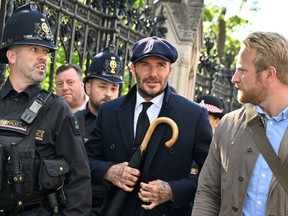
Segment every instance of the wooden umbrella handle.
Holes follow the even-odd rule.
[[[172,130],[172,135],[171,139],[166,142],[165,145],[167,148],[171,148],[177,140],[178,136],[179,133],[177,124],[171,119],[167,117],[160,117],[156,119],[150,124],[150,125],[140,146],[140,148],[141,152],[145,151],[147,147],[149,141],[154,131],[158,124],[165,123],[169,124],[171,126]]]

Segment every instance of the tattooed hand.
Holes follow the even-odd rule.
[[[132,168],[128,166],[128,162],[125,162],[117,164],[111,166],[107,171],[104,177],[104,178],[108,180],[115,185],[124,190],[128,192],[130,192],[134,189],[133,187],[137,182],[140,175],[140,171],[138,169]]]
[[[158,205],[164,203],[173,199],[173,196],[171,188],[169,184],[168,183],[161,180],[155,180],[147,183],[149,184],[141,182],[140,187],[140,192],[138,193],[139,197],[145,204],[142,205],[143,208],[147,210],[155,208]]]

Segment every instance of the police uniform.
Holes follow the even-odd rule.
[[[87,75],[84,79],[84,84],[90,79],[100,79],[110,83],[117,84],[124,84],[123,77],[123,66],[122,62],[117,54],[112,50],[106,47],[102,52],[98,53],[92,60],[92,62],[88,70]],[[75,115],[79,124],[79,127],[84,141],[87,141],[94,124],[97,116],[90,112],[87,102],[85,110],[76,111]],[[107,189],[104,185],[100,185],[92,184],[92,208],[90,216],[101,215],[101,207],[104,201],[105,197],[107,193]]]
[[[56,95],[50,94],[41,88],[40,84],[31,85],[20,93],[14,90],[9,77],[0,90],[0,183],[0,215],[50,215],[57,209],[59,215],[89,215],[91,207],[91,179],[83,142],[76,119],[67,104]],[[52,51],[58,48],[52,42],[52,35],[46,18],[36,8],[34,4],[28,3],[16,10],[6,23],[3,36],[3,43],[0,49],[0,63],[7,63],[6,52],[9,46],[27,44],[47,47]]]

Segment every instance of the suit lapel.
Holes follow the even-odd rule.
[[[122,110],[117,110],[118,124],[118,125],[120,129],[121,138],[123,141],[124,146],[129,155],[132,156],[133,152],[134,142],[134,137],[133,122],[134,110],[134,106],[129,106]]]
[[[135,150],[134,133],[133,122],[134,118],[134,114],[136,99],[136,85],[134,85],[130,90],[126,96],[124,96],[125,98],[122,104],[121,105],[116,111],[117,120],[118,126],[120,130],[120,135],[119,139],[122,139],[123,142],[122,142],[125,149],[130,157],[132,156]]]

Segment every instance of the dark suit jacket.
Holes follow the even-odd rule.
[[[207,156],[212,134],[212,133],[206,109],[191,101],[179,95],[172,93],[167,85],[162,107],[158,117],[166,116],[174,120],[178,126],[179,130],[179,135],[177,140],[173,147],[169,149],[165,147],[165,142],[171,138],[172,131],[169,125],[165,124],[161,124],[156,127],[146,150],[145,160],[142,166],[141,173],[141,181],[145,182],[160,179],[169,183],[172,189],[173,195],[173,201],[158,206],[154,209],[149,211],[144,211],[141,207],[141,202],[137,194],[140,188],[136,187],[129,195],[125,203],[121,216],[138,215],[134,211],[142,211],[142,215],[173,215],[190,216],[192,203],[196,189],[198,176],[190,174],[193,159],[198,165],[200,170]],[[121,97],[105,103],[101,105],[98,117],[86,145],[92,176],[92,181],[98,184],[103,184],[103,178],[105,173],[110,166],[116,163],[128,161],[133,154],[135,150],[133,127],[134,110],[136,101],[136,86],[133,86],[127,95]],[[107,198],[108,203],[115,190],[113,187]]]

